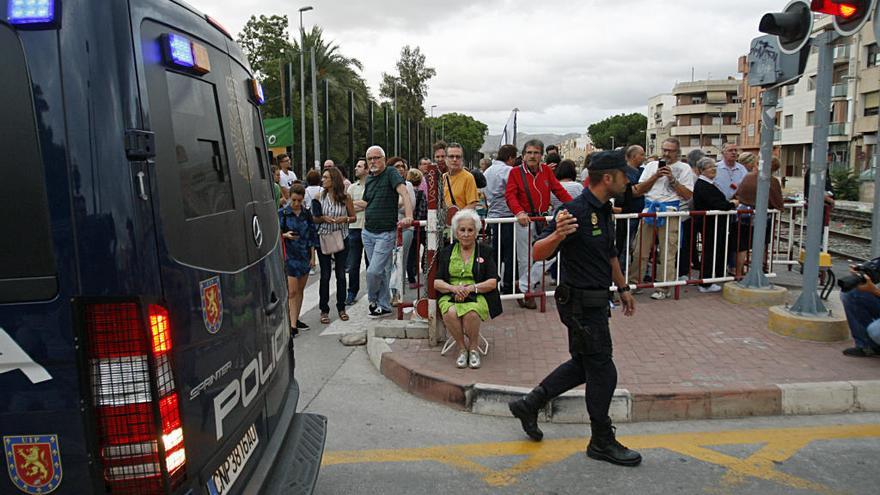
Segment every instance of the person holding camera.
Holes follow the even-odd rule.
[[[867,357],[880,355],[880,288],[875,284],[875,280],[880,280],[880,258],[876,258],[868,262],[851,267],[851,275],[841,278],[838,283],[841,288],[841,299],[855,346],[842,351],[844,355],[852,357]]]

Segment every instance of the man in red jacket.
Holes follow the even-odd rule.
[[[544,222],[530,222],[529,217],[542,216],[547,215],[551,202],[551,193],[564,203],[571,201],[571,196],[559,182],[550,167],[540,162],[544,151],[544,145],[540,140],[535,139],[525,142],[523,149],[523,164],[510,170],[505,197],[509,208],[516,217],[517,221],[515,232],[518,268],[520,275],[519,283],[521,292],[528,293],[541,282],[543,263],[532,263],[531,244],[544,226]],[[530,296],[516,302],[522,307],[532,309],[537,307],[535,302]]]

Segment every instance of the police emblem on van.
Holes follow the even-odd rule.
[[[204,324],[209,333],[214,334],[218,332],[222,326],[223,310],[222,295],[219,276],[215,276],[211,278],[200,282],[202,313]]]
[[[58,446],[57,435],[26,435],[24,436],[4,436],[3,441],[8,471],[14,485],[20,490],[29,494],[45,494],[54,491],[60,484],[62,477],[62,470],[60,452]]]

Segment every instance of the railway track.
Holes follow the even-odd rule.
[[[834,229],[830,229],[829,234],[829,242],[828,251],[830,254],[857,261],[864,261],[870,259],[871,238],[858,234]],[[788,233],[789,229],[789,223],[788,219],[783,219],[780,234],[780,240],[789,241]],[[794,223],[795,229],[800,230],[801,224],[796,222]],[[798,241],[794,240],[796,244],[795,249],[799,249]]]

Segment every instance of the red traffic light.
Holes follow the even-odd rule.
[[[830,0],[811,0],[811,4],[810,7],[813,12],[818,12],[828,14],[837,17],[849,18],[858,13],[861,2],[851,2],[843,1],[837,2]]]
[[[864,25],[867,22],[876,0],[811,0],[810,9],[814,12],[819,12],[828,14],[833,16],[833,22],[835,30],[842,36],[849,36],[858,32]]]

